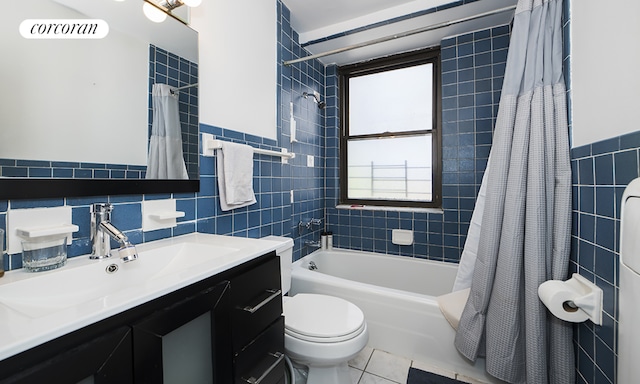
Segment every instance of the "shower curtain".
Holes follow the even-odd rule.
[[[537,291],[539,284],[550,279],[566,280],[568,271],[571,219],[571,181],[565,88],[562,69],[562,0],[519,0],[516,10],[493,143],[483,185],[486,190],[485,199],[477,208],[484,209],[476,215],[480,218],[479,234],[468,237],[477,239],[477,248],[472,244],[464,245],[477,253],[471,277],[471,291],[460,321],[455,340],[456,347],[463,355],[472,360],[479,356],[486,356],[486,371],[493,376],[510,383],[575,383],[575,373],[572,340],[572,324],[561,321],[550,314],[538,298]]]
[[[179,119],[179,111],[177,98],[172,92],[172,87],[165,84],[154,84],[152,90],[153,119],[149,147],[146,179],[188,179],[182,148],[181,126]]]

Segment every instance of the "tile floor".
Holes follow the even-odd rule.
[[[384,351],[375,349],[366,346],[361,353],[355,358],[349,362],[350,371],[353,384],[406,384],[410,366],[411,367],[434,373],[461,381],[466,383],[479,384],[483,383],[466,377],[458,376],[453,372],[444,371],[429,364],[411,360],[403,357],[394,355]]]

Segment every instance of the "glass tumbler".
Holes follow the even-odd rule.
[[[45,271],[61,267],[66,264],[67,258],[67,236],[46,236],[22,242],[22,255],[23,267],[26,271],[33,272]]]

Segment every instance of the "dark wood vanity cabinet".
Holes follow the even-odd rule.
[[[167,306],[155,312],[133,325],[133,347],[134,383],[228,383],[232,380],[229,368],[232,356],[228,353],[229,339],[229,281],[223,281]]]
[[[278,384],[284,383],[284,326],[280,288],[279,258],[272,252],[231,269],[21,353],[0,362],[0,383],[121,384],[133,383],[166,384],[208,383],[219,384],[243,383]]]
[[[231,295],[233,306],[231,310],[234,375],[236,384],[258,383],[263,384],[275,384],[284,382],[285,367],[284,358],[284,320],[283,316],[279,258],[276,257],[231,280]]]
[[[0,383],[69,383],[90,382],[98,384],[115,383],[129,384],[133,382],[132,347],[132,338],[131,329],[125,326],[76,345],[69,345],[65,348],[61,345],[54,347],[59,349],[57,353],[50,356],[44,351],[35,348],[31,356],[29,351],[17,361],[11,358],[4,361],[0,367]],[[9,367],[4,362],[10,362]]]

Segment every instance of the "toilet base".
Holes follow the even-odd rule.
[[[347,363],[346,362],[335,366],[326,366],[316,367],[310,366],[307,380],[307,384],[324,384],[328,383],[337,384],[352,384]]]

